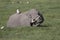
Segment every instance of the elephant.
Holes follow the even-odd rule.
[[[25,12],[16,13],[10,16],[7,23],[7,27],[11,27],[24,26],[36,26],[41,25],[44,21],[44,17],[43,16],[38,10],[34,9],[31,9]]]

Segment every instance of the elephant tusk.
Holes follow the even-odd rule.
[[[31,23],[35,22],[33,18],[31,22],[33,22]]]
[[[35,18],[36,22],[38,20],[40,16],[36,17],[38,18]]]
[[[40,16],[36,17],[36,18],[31,20],[32,23],[38,20]]]

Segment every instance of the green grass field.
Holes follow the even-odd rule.
[[[60,0],[5,0],[0,0],[0,27],[3,26],[5,26],[5,28],[1,30],[0,28],[0,40],[60,40]],[[8,19],[10,15],[11,15],[16,12],[16,9],[19,8],[21,12],[24,12],[30,9],[35,8],[42,12],[43,15],[45,20],[43,24],[41,25],[43,26],[37,27],[21,27],[11,28],[7,28],[6,25]],[[27,1],[29,2],[27,5]]]

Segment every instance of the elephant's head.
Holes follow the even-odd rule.
[[[38,11],[36,9],[32,9],[29,13],[30,15],[32,26],[35,25],[41,25],[39,24],[43,23],[44,19],[42,14]]]

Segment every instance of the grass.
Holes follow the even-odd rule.
[[[60,40],[60,0],[0,0],[0,27],[3,26],[5,26],[5,28],[1,30],[0,28],[0,40]],[[41,25],[43,26],[37,27],[21,27],[11,28],[7,28],[6,25],[8,19],[11,14],[12,16],[13,12],[14,14],[17,8],[21,9],[19,10],[23,12],[33,8],[35,8],[42,12],[45,20],[43,24]],[[29,4],[25,3],[28,1],[29,1]],[[21,2],[21,3],[20,4],[20,2]]]

